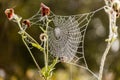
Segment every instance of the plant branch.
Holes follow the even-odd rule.
[[[109,41],[105,50],[101,59],[100,69],[99,73],[99,77],[98,80],[102,80],[103,72],[106,59],[106,58],[111,47],[112,43],[109,43]]]
[[[118,34],[117,30],[116,21],[117,17],[116,17],[118,13],[119,12],[116,12],[118,8],[118,6],[119,4],[113,1],[109,0],[104,0],[106,5],[105,9],[104,7],[106,13],[108,14],[109,18],[109,38],[105,40],[108,42],[107,45],[106,49],[105,50],[101,59],[100,68],[99,73],[98,80],[102,80],[104,68],[105,64],[106,58],[111,47],[113,43],[117,38]],[[113,7],[114,4],[117,4],[117,6]]]

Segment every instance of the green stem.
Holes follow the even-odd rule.
[[[21,34],[23,43],[24,43],[28,50],[30,54],[33,59],[33,60],[35,63],[38,69],[41,71],[41,70],[34,57],[28,46],[25,41],[24,38],[23,34]],[[34,39],[25,32],[21,26],[20,21],[17,22],[20,29],[20,31],[24,31],[24,35],[25,34],[30,37],[34,40]]]
[[[46,73],[48,70],[48,54],[49,56],[48,51],[48,37],[45,42],[44,40],[44,53],[45,65]],[[47,33],[48,26],[49,24],[49,20],[47,16],[46,17],[46,21],[47,19],[46,26],[46,30],[45,31],[43,30],[46,35]],[[49,77],[50,76],[46,77],[46,80],[50,79],[49,78]]]
[[[20,34],[22,38],[22,40],[25,45],[27,48],[36,66],[36,65],[40,73],[40,76],[42,76],[42,74],[41,74],[41,69],[38,64],[34,56],[33,55],[27,44],[24,39],[25,39],[25,36],[29,37],[30,39],[32,39],[36,44],[39,45],[40,48],[39,49],[42,50],[42,47],[39,45],[39,43],[35,40],[26,32],[23,29],[20,23],[20,21],[17,21],[17,23],[19,27],[21,32],[22,32],[22,34]],[[44,77],[42,77],[45,80],[45,78]],[[26,35],[24,36],[24,35]]]
[[[17,23],[21,31],[23,31],[23,29],[21,25],[19,20],[17,20]]]
[[[48,68],[48,39],[47,37],[46,46],[47,49],[46,54],[46,65]],[[46,33],[47,35],[47,30],[49,22],[47,21],[49,21],[46,15],[47,22],[46,25]]]
[[[43,49],[36,40],[29,35],[26,31],[24,31],[20,23],[20,21],[17,22],[20,29],[21,35],[23,35],[23,34],[32,40],[38,47],[34,46],[32,47],[35,47],[39,49],[41,50],[39,51],[43,51]]]
[[[40,72],[41,70],[38,64],[37,63],[37,62],[34,57],[31,51],[25,41],[23,36],[22,35],[22,40],[25,45],[27,48],[32,58],[36,65],[39,70]]]
[[[27,48],[34,62],[38,69],[40,73],[40,75],[43,79],[44,80],[46,79],[42,76],[41,71],[41,69],[38,64],[31,51],[25,41],[23,36],[22,35],[22,40],[25,45]]]
[[[45,72],[47,72],[48,64],[47,60],[46,47],[46,41],[44,41],[44,56],[45,68]]]
[[[32,40],[36,45],[35,47],[34,45],[32,46],[37,48],[41,51],[45,50],[44,49],[44,48],[40,46],[40,45],[35,39],[31,37],[28,33],[24,32],[24,34]]]

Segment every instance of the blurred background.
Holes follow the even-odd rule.
[[[51,9],[55,14],[64,15],[80,14],[90,12],[100,8],[105,5],[103,0],[0,0],[0,80],[42,80],[39,78],[39,74],[33,61],[21,39],[21,37],[18,33],[19,29],[16,23],[9,21],[4,13],[5,9],[10,8],[12,8],[11,7],[15,9],[15,13],[24,18],[28,18],[35,14],[39,9],[40,7],[40,3],[42,2],[51,8]],[[100,62],[101,57],[106,47],[106,44],[105,39],[108,38],[108,30],[109,32],[108,25],[108,17],[104,10],[100,10],[102,11],[97,12],[92,19],[88,27],[87,32],[85,38],[85,54],[88,65],[91,70],[97,74],[99,70]],[[120,43],[119,36],[118,38],[112,47],[107,58],[105,66],[104,75],[104,80],[120,80],[120,51],[119,47]],[[61,63],[56,65],[56,69],[54,74],[52,80],[71,80],[67,77],[69,77],[69,65],[67,64],[61,64]],[[88,80],[90,79],[87,79],[88,73],[82,69],[78,69],[72,65],[74,74],[73,75],[73,80]],[[39,38],[40,30],[37,28],[33,27],[26,31],[32,36],[39,42]],[[34,50],[34,55],[37,61],[42,68],[43,66],[43,54],[36,50]],[[118,17],[117,24],[119,27],[120,25],[120,20]],[[117,32],[120,32],[120,28],[119,31]]]

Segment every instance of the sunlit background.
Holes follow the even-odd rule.
[[[87,13],[95,10],[104,6],[105,5],[103,0],[0,0],[0,80],[41,80],[37,69],[33,61],[21,39],[21,37],[18,33],[19,29],[16,23],[14,23],[8,20],[4,13],[5,9],[10,8],[12,8],[11,7],[15,9],[15,13],[24,18],[28,18],[35,14],[39,9],[40,7],[40,3],[42,2],[48,6],[49,6],[52,11],[56,14],[63,15],[69,15]],[[108,30],[109,32],[108,25],[108,17],[104,10],[100,10],[102,11],[97,12],[92,19],[88,27],[87,32],[85,38],[85,54],[88,65],[91,70],[97,74],[98,74],[100,64],[100,60],[103,53],[106,47],[106,44],[105,39],[108,38]],[[116,40],[111,49],[107,58],[105,66],[104,75],[104,80],[120,80],[120,51],[119,49],[120,41],[118,36],[118,40]],[[70,80],[70,75],[69,71],[70,69],[69,64],[65,64],[59,63],[61,64],[56,65],[56,69],[53,75],[52,80]],[[73,72],[72,77],[73,75],[73,80],[89,80],[90,75],[84,70],[83,69],[79,69],[74,66],[71,66]],[[32,36],[39,42],[39,37],[40,31],[37,27],[33,27],[27,30],[27,32]],[[44,63],[43,60],[43,54],[36,50],[34,50],[34,55],[37,61],[42,68]],[[120,26],[120,19],[117,20],[117,25]],[[118,29],[119,31],[120,33],[120,29]]]

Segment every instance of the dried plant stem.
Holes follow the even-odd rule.
[[[116,19],[116,13],[111,7],[110,5],[109,7],[109,2],[106,0],[104,0],[106,5],[108,9],[105,9],[108,14],[109,18],[109,38],[105,41],[109,42],[107,44],[107,46],[105,50],[101,59],[100,68],[99,73],[98,80],[102,80],[104,68],[106,59],[107,56],[112,44],[117,38],[117,32]],[[111,11],[112,9],[112,13]]]
[[[102,80],[103,72],[106,59],[106,58],[111,47],[112,43],[108,42],[107,46],[104,53],[103,54],[102,58],[101,59],[100,69],[99,74],[98,80]]]
[[[108,42],[105,50],[101,59],[100,68],[99,73],[98,80],[102,80],[104,67],[105,65],[106,58],[110,49],[113,42],[115,41],[113,29],[116,24],[116,17],[113,15],[109,14],[109,38],[107,39],[108,41],[106,42]]]

